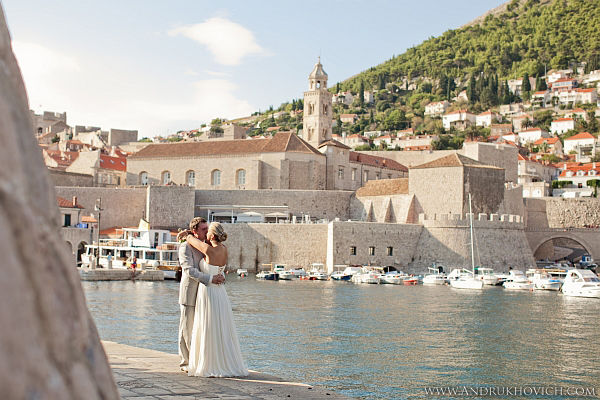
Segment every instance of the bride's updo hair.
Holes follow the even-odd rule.
[[[217,241],[222,242],[226,241],[227,237],[228,237],[226,232],[224,230],[223,226],[218,222],[213,222],[209,225],[208,232],[208,233],[212,233]]]

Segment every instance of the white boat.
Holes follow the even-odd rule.
[[[300,278],[305,277],[307,276],[307,272],[302,268],[295,268],[288,271],[296,278]]]
[[[562,293],[567,296],[593,298],[600,298],[600,280],[596,274],[589,270],[577,269],[570,269],[568,272],[561,289]]]
[[[390,284],[401,285],[403,284],[405,279],[409,277],[408,275],[400,271],[390,271],[386,273],[381,275],[380,276],[380,283]]]
[[[334,268],[337,267],[345,267],[344,270],[340,270],[336,271],[331,275],[331,279],[335,280],[344,281],[350,281],[352,277],[353,276],[361,272],[361,267],[341,266],[334,266]]]
[[[98,244],[85,245],[85,251],[81,256],[83,266],[93,267],[97,261],[101,268],[130,269],[135,259],[136,268],[147,269],[158,269],[163,271],[165,279],[175,279],[176,272],[179,267],[178,254],[179,243],[171,241],[172,237],[170,230],[150,229],[147,222],[141,220],[138,228],[120,228],[115,231],[123,233],[120,238],[100,239]],[[96,260],[99,248],[100,258]]]
[[[296,277],[291,270],[284,270],[279,272],[279,280],[292,280],[296,278]]]
[[[510,290],[533,290],[533,283],[530,282],[522,271],[518,270],[511,270],[507,279],[503,284],[503,288]]]
[[[240,268],[236,270],[237,275],[243,277],[248,275],[248,270],[243,268]]]
[[[469,193],[469,197],[470,233],[471,255],[471,263],[472,269],[466,273],[459,274],[458,278],[450,280],[451,287],[459,289],[483,289],[483,280],[479,279],[475,277],[474,250],[473,222],[472,204],[471,197],[471,193]]]
[[[361,272],[356,274],[352,276],[351,281],[355,283],[360,283],[377,284],[381,283],[381,275],[383,275],[381,272],[381,268],[369,267],[362,267]]]
[[[308,278],[311,280],[326,280],[330,279],[328,274],[324,272],[324,265],[320,263],[313,263],[312,265],[311,263],[311,268],[308,273]]]
[[[553,277],[544,269],[537,269],[533,268],[526,271],[526,275],[533,285],[534,290],[549,290],[556,291],[560,290],[562,284],[561,280]]]
[[[273,271],[260,271],[256,276],[257,279],[270,280],[279,280],[279,274]]]
[[[489,285],[494,286],[500,284],[500,279],[494,272],[492,268],[481,267],[477,267],[475,270],[475,277],[483,281],[484,285]]]
[[[435,264],[431,267],[427,267],[430,272],[423,277],[423,285],[443,285],[447,283],[448,279],[444,271],[444,267]]]

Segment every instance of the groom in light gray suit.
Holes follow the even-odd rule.
[[[199,283],[207,285],[211,282],[214,284],[220,284],[224,282],[224,275],[212,275],[202,272],[199,267],[200,260],[205,256],[186,242],[182,242],[179,248],[179,262],[182,269],[182,274],[180,286],[179,297],[180,310],[179,339],[180,368],[185,372],[187,371],[194,319],[196,299]],[[208,229],[207,221],[201,217],[197,217],[192,219],[189,225],[189,229],[194,236],[205,242]]]

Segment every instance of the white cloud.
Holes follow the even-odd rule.
[[[193,25],[189,25],[176,28],[169,31],[169,35],[174,36],[181,35],[197,42],[207,47],[213,55],[218,63],[231,66],[240,64],[241,60],[248,55],[264,53],[264,50],[258,45],[252,32],[241,25],[224,18],[214,17],[202,23]]]
[[[12,42],[25,81],[31,106],[36,111],[67,111],[68,125],[88,125],[99,126],[106,130],[111,128],[138,129],[139,137],[161,135],[183,129],[192,129],[216,117],[233,118],[248,115],[256,109],[241,98],[238,87],[224,76],[206,79],[201,77],[211,75],[204,71],[191,77],[187,75],[179,80],[174,80],[147,74],[135,67],[128,70],[120,60],[112,60],[112,69],[92,58],[78,58],[35,43]]]

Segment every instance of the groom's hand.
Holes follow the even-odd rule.
[[[219,274],[218,275],[214,275],[212,279],[212,283],[215,284],[221,284],[225,282],[225,278],[223,275]]]

